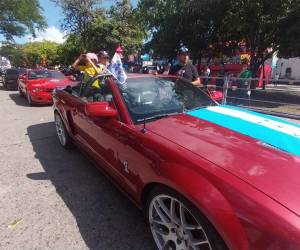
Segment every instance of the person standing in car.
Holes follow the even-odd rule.
[[[180,76],[182,77],[196,86],[202,86],[201,84],[199,75],[195,66],[192,65],[189,61],[189,49],[184,46],[183,46],[179,49],[178,54],[178,58],[179,64],[171,66],[169,73],[169,75],[175,75]]]
[[[99,67],[101,73],[106,73],[107,71],[107,69],[110,63],[110,57],[108,53],[106,51],[102,50],[98,53],[98,62],[97,66]]]

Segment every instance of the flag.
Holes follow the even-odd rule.
[[[127,78],[127,76],[123,67],[121,59],[119,54],[117,53],[115,53],[113,58],[112,59],[111,63],[108,68],[108,69],[116,78],[119,82],[120,84],[124,84]]]

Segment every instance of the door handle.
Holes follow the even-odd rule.
[[[76,108],[75,108],[73,110],[72,108],[72,113],[75,117],[78,113],[78,112]]]

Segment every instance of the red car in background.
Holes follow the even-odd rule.
[[[219,105],[201,90],[181,78],[168,76],[130,76],[125,84],[119,85],[113,77],[107,75],[94,77],[84,86],[75,86],[61,90],[55,90],[53,96],[56,131],[60,144],[67,149],[74,143],[110,178],[117,187],[139,207],[144,210],[157,248],[161,250],[165,249],[254,250],[300,250],[300,244],[300,146],[300,126],[272,117],[231,106]],[[96,90],[91,87],[94,81],[101,81],[101,88]],[[255,132],[263,139],[254,138]]]
[[[18,82],[18,88],[20,95],[25,96],[29,104],[29,105],[36,104],[52,104],[52,93],[54,89],[59,88],[65,88],[66,86],[74,84],[74,81],[64,75],[59,71],[53,70],[34,69],[30,70],[27,70],[25,74],[21,75]]]

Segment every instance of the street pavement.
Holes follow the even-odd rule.
[[[141,212],[125,197],[76,149],[68,151],[60,147],[55,132],[52,107],[48,106],[29,107],[24,99],[15,91],[5,91],[0,84],[0,216],[0,249],[57,249],[61,250],[76,249],[154,249],[151,234]]]

